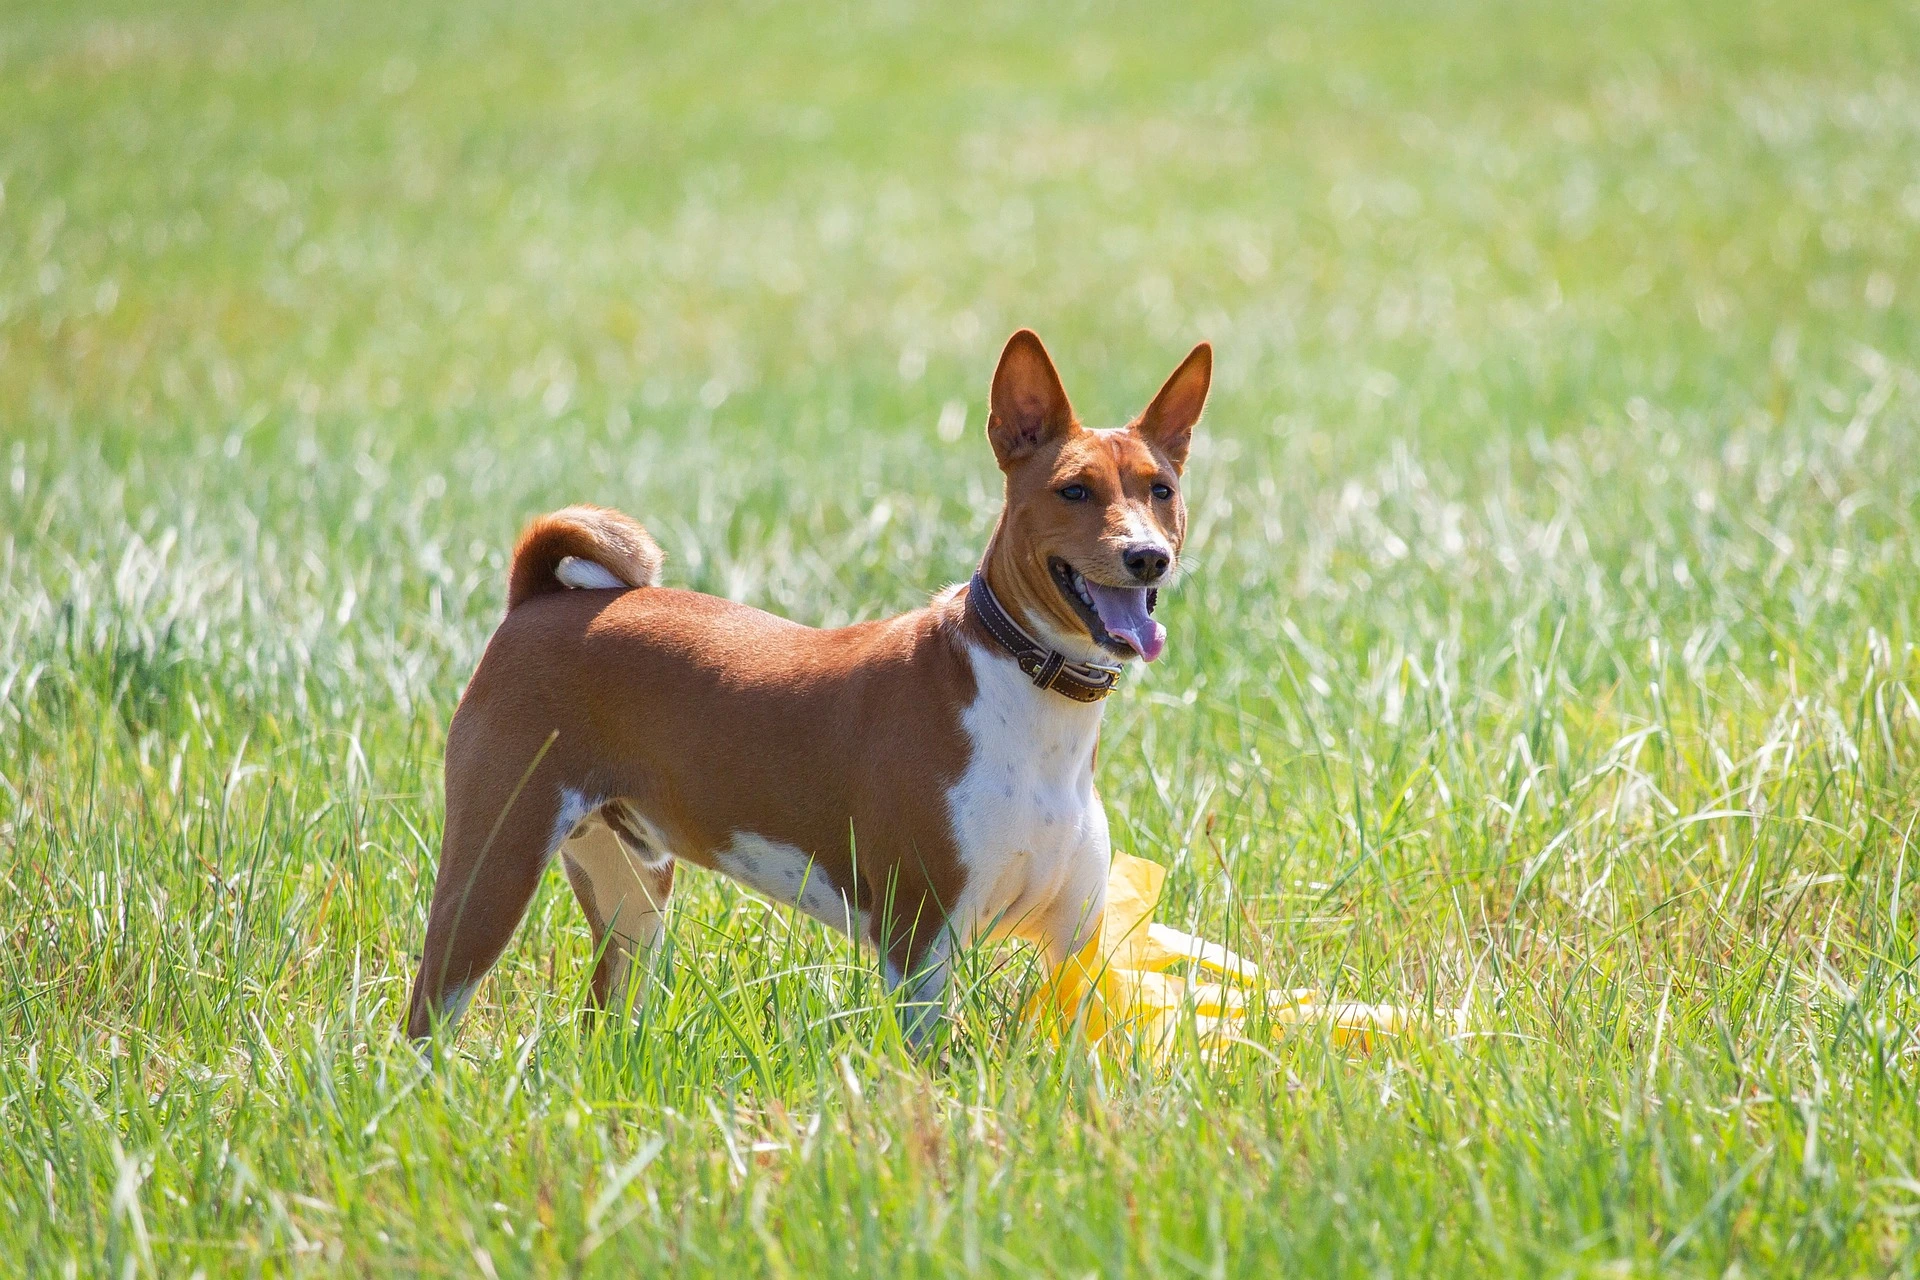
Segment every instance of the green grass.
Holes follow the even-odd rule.
[[[4,0],[0,42],[0,1272],[939,1275],[1915,1274],[1920,1203],[1920,679],[1913,584],[1920,565],[1920,9],[1901,3],[1159,6],[1054,14],[1039,6],[32,5]],[[1164,601],[1172,651],[1112,702],[1099,770],[1118,845],[1172,867],[1164,918],[1257,954],[1282,984],[1469,1013],[1474,1034],[1349,1061],[1312,1033],[1223,1060],[1096,1066],[1016,1028],[1031,964],[1012,949],[971,956],[946,1062],[925,1067],[901,1048],[870,956],[708,877],[685,877],[660,981],[633,1033],[581,1033],[586,927],[556,875],[445,1059],[427,1067],[397,1034],[436,855],[444,724],[502,604],[506,547],[528,514],[579,499],[635,512],[670,552],[669,579],[826,624],[907,608],[969,571],[997,505],[982,399],[998,343],[1019,324],[1046,336],[1085,417],[1111,423],[1137,408],[1196,338],[1215,341],[1221,374],[1190,472],[1192,576]]]

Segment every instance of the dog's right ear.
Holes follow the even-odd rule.
[[[1038,336],[1025,328],[1012,335],[1003,351],[992,382],[987,430],[1000,469],[1006,470],[1042,445],[1074,429],[1075,417],[1055,368]]]

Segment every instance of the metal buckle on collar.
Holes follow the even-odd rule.
[[[1083,665],[1078,670],[1077,674],[1082,681],[1091,686],[1097,686],[1104,691],[1111,691],[1117,684],[1121,672],[1120,668],[1097,665]]]

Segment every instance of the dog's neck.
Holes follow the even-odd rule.
[[[1018,550],[1018,539],[1009,533],[1004,512],[990,540],[981,565],[982,574],[1001,607],[1027,634],[1072,662],[1114,665],[1117,657],[1093,641],[1083,629],[1065,618],[1066,608],[1044,556]]]

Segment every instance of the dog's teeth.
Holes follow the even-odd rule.
[[[1062,565],[1057,567],[1055,571],[1056,580],[1064,587],[1070,589],[1075,598],[1091,610],[1097,609],[1083,575],[1069,566]]]

